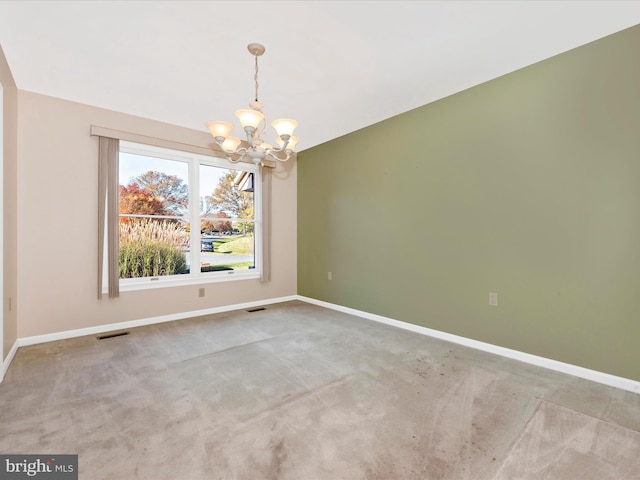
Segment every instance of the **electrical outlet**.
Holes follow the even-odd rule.
[[[493,292],[490,292],[489,295],[489,306],[492,306],[497,307],[498,305],[498,294]]]
[[[330,282],[332,279],[332,272],[328,272],[327,277]]]
[[[199,297],[204,297],[205,295],[205,288],[199,288]]]

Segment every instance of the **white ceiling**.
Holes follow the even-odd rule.
[[[253,99],[254,60],[245,48],[251,41],[264,44],[267,52],[259,59],[259,96],[269,119],[288,117],[299,120],[300,151],[640,23],[640,1],[246,1],[48,1],[0,1],[0,40],[18,88],[205,131],[204,122],[215,119],[235,121],[234,111]]]

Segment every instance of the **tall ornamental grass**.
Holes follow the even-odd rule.
[[[129,278],[146,277],[172,275],[186,273],[187,267],[186,259],[181,248],[188,240],[189,236],[184,227],[177,223],[150,219],[129,218],[126,222],[120,222],[119,253],[119,278]]]

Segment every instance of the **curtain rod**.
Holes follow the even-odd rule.
[[[227,157],[218,145],[213,140],[211,147],[197,145],[154,137],[146,135],[123,131],[95,125],[91,125],[90,132],[91,136],[107,137],[149,145],[194,153],[212,157],[226,159]],[[263,166],[274,168],[277,162],[270,160],[263,160]],[[243,161],[247,163],[253,163],[250,159]]]

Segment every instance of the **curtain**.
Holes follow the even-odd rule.
[[[118,243],[119,236],[118,201],[119,196],[118,187],[118,166],[119,140],[114,138],[99,137],[98,214],[98,299],[102,298],[105,249],[105,231],[107,242],[107,260],[108,294],[109,298],[119,297]]]
[[[272,174],[273,168],[267,167],[261,167],[262,188],[262,259],[261,282],[269,282],[271,279],[271,216],[272,208],[271,204],[272,188]]]

